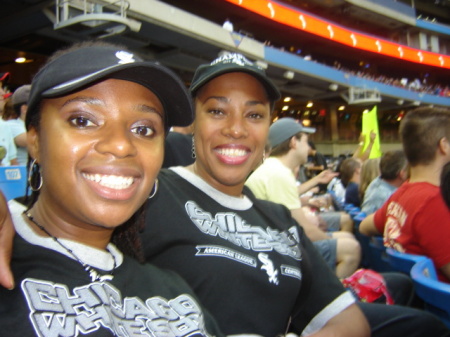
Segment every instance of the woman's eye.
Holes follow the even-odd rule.
[[[259,119],[263,118],[263,115],[259,113],[251,113],[249,116],[250,118],[255,119]]]
[[[93,122],[88,119],[84,117],[75,117],[71,119],[70,120],[70,124],[71,122],[74,126],[83,128],[92,126],[96,125]]]
[[[215,115],[221,115],[225,113],[221,110],[217,109],[210,109],[209,112],[210,114]]]
[[[154,132],[155,131],[151,128],[146,126],[139,126],[132,129],[132,132],[138,135],[146,137],[150,137],[153,136]]]

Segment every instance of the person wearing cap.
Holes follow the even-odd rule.
[[[6,102],[6,99],[10,97],[11,94],[6,90],[5,85],[8,81],[10,77],[10,73],[8,72],[4,72],[6,73],[0,73],[0,115],[2,115],[3,114],[4,106]]]
[[[193,124],[195,161],[193,165],[162,170],[158,177],[160,190],[148,204],[147,212],[151,215],[141,236],[147,260],[161,267],[173,269],[187,281],[226,334],[251,333],[266,336],[284,335],[288,332],[306,336],[369,336],[368,319],[372,337],[398,337],[401,331],[410,337],[442,336],[449,330],[433,315],[411,308],[370,303],[358,303],[359,310],[343,288],[340,281],[328,267],[290,213],[284,206],[255,198],[252,192],[244,185],[248,175],[260,165],[264,156],[274,104],[280,97],[279,91],[261,68],[240,54],[233,53],[223,55],[211,62],[198,67],[191,82],[190,90],[194,98],[196,116]]]
[[[31,158],[29,181],[33,194],[27,207],[13,200],[9,204],[16,232],[12,261],[12,268],[17,285],[12,291],[0,287],[0,325],[9,337],[38,336],[135,336],[142,335],[163,336],[223,336],[212,317],[203,310],[192,291],[182,279],[173,272],[165,271],[149,264],[141,264],[135,259],[142,256],[137,235],[145,213],[142,205],[158,191],[157,173],[162,165],[165,135],[172,124],[188,124],[192,119],[191,100],[182,82],[169,70],[155,63],[143,61],[134,54],[119,47],[104,44],[84,43],[57,54],[46,63],[33,79],[26,119],[29,150]]]
[[[232,54],[199,67],[191,84],[191,92],[195,100],[196,119],[194,123],[194,152],[197,158],[193,165],[162,170],[158,176],[159,184],[158,193],[147,203],[145,227],[140,236],[146,260],[158,266],[175,271],[186,279],[206,307],[215,317],[226,334],[257,334],[265,336],[285,335],[288,331],[313,336],[370,336],[366,320],[335,276],[328,268],[286,209],[280,205],[255,199],[250,190],[244,187],[245,178],[262,160],[274,103],[280,95],[276,87],[266,76],[263,70],[239,54]],[[369,304],[366,310],[376,337],[398,336],[390,328],[398,319],[415,318],[409,309],[402,310]],[[437,332],[442,324],[430,315],[417,320],[423,327],[410,331],[410,336],[421,336],[415,331]],[[0,268],[0,280],[7,285],[4,267]],[[0,263],[3,267],[7,259],[4,253],[0,255]],[[8,236],[9,227],[4,225],[1,236]],[[2,240],[0,252],[4,251],[9,242]]]
[[[28,156],[26,134],[25,121],[24,123],[27,108],[27,104],[31,85],[23,85],[15,90],[11,98],[5,106],[5,110],[2,117],[9,126],[12,133],[17,150],[17,156],[18,164],[23,166],[27,165]]]
[[[174,167],[161,171],[159,177],[159,192],[151,201],[147,210],[152,214],[142,235],[144,242],[152,242],[145,246],[146,254],[157,265],[177,271],[192,287],[226,334],[250,333],[274,337],[289,331],[299,334],[325,333],[330,330],[342,336],[367,336],[369,332],[366,321],[352,298],[325,264],[310,242],[285,208],[276,204],[256,199],[244,185],[247,177],[262,161],[275,101],[279,99],[280,93],[261,68],[240,54],[231,53],[222,55],[209,64],[201,65],[195,73],[190,88],[194,100],[196,117],[193,124],[195,163],[186,167]],[[319,278],[310,283],[313,272]],[[352,319],[356,320],[355,324],[345,324]],[[326,313],[324,307],[331,308]]]
[[[321,229],[309,218],[302,207],[297,186],[296,178],[294,174],[295,169],[306,162],[309,150],[308,135],[316,131],[312,128],[305,127],[292,118],[281,118],[271,125],[269,135],[269,142],[272,148],[271,156],[248,177],[246,184],[258,198],[282,204],[288,208],[294,218],[305,230],[306,234],[314,243],[331,268],[340,279],[350,276],[359,267],[361,256],[360,245],[351,233],[338,231],[332,232],[331,237]]]

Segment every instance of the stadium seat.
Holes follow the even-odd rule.
[[[417,295],[424,301],[425,309],[426,310],[435,314],[450,328],[450,284],[445,283],[438,281],[436,270],[431,259],[425,258],[418,262],[412,267],[410,275],[414,283]]]
[[[374,270],[380,272],[386,272],[393,271],[393,269],[389,263],[387,259],[386,252],[386,247],[384,246],[383,237],[381,236],[374,236],[370,238],[369,247],[369,267]]]
[[[405,273],[409,275],[412,267],[417,262],[422,260],[426,258],[425,256],[405,253],[400,252],[392,248],[386,248],[386,258],[391,267],[396,271]]]
[[[3,193],[8,201],[15,198],[24,196],[26,194],[27,178],[27,173],[26,166],[8,166],[4,167],[0,167],[0,189]]]

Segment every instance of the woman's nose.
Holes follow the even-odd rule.
[[[101,153],[110,153],[116,157],[121,158],[129,156],[133,156],[136,154],[137,150],[133,142],[135,136],[130,130],[125,128],[121,126],[108,126],[103,129],[99,138],[96,145],[96,150]]]

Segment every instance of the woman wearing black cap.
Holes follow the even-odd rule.
[[[174,273],[139,263],[121,251],[138,258],[142,257],[137,238],[140,223],[143,219],[143,204],[156,193],[158,186],[156,177],[162,164],[164,135],[171,124],[189,122],[191,101],[181,81],[167,69],[156,64],[139,60],[133,54],[113,46],[86,44],[53,57],[33,79],[26,124],[28,132],[28,147],[32,162],[30,169],[30,184],[33,191],[32,200],[27,208],[13,201],[10,206],[16,231],[12,261],[12,269],[18,286],[13,290],[0,289],[0,325],[4,334],[10,337],[37,336],[167,336],[202,336],[221,335],[213,320],[203,312],[186,283]]]
[[[262,162],[274,104],[280,93],[261,69],[240,54],[228,54],[198,68],[194,76],[190,89],[194,99],[196,116],[193,126],[195,163],[187,167],[174,167],[159,174],[160,190],[148,204],[147,213],[151,214],[141,235],[147,259],[160,266],[175,270],[190,284],[204,304],[217,320],[225,334],[252,333],[272,337],[290,332],[306,336],[355,336],[398,337],[402,332],[409,336],[444,336],[448,331],[443,324],[431,315],[410,308],[377,304],[360,304],[370,324],[371,332],[363,315],[345,290],[292,218],[289,211],[280,205],[255,199],[249,190],[244,188],[246,177]]]
[[[207,303],[208,310],[218,317],[219,324],[226,334],[253,333],[265,336],[276,336],[287,331],[324,336],[331,331],[338,336],[368,336],[369,330],[365,320],[350,294],[345,291],[292,219],[288,210],[276,204],[255,200],[244,186],[247,176],[262,162],[271,119],[272,108],[280,93],[261,69],[240,54],[227,54],[197,70],[190,89],[195,99],[196,118],[193,124],[195,163],[187,167],[177,167],[162,171],[159,176],[160,189],[147,210],[152,215],[142,236],[146,255],[157,264],[175,270],[183,276]]]

